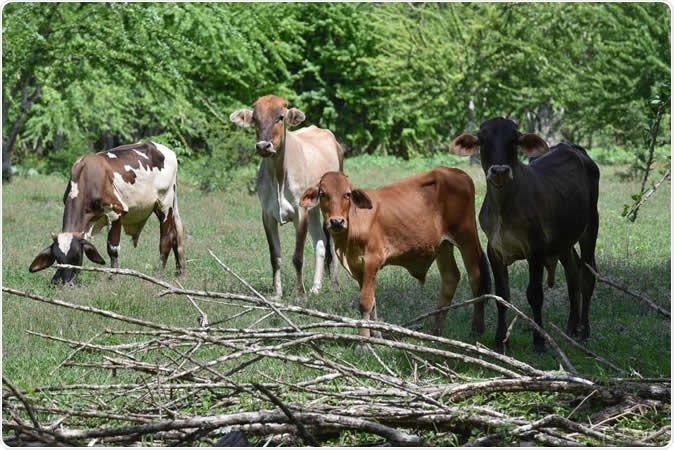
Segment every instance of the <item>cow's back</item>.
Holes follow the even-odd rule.
[[[286,168],[288,172],[297,178],[302,187],[301,195],[307,187],[316,184],[324,173],[331,171],[341,171],[343,167],[343,150],[332,132],[312,125],[292,132],[287,132],[290,137],[286,142]]]
[[[453,233],[465,222],[464,217],[469,214],[475,227],[474,186],[471,178],[462,170],[443,167],[439,167],[430,171],[415,175],[376,189],[364,190],[372,201],[373,209],[362,209],[350,208],[349,219],[352,236],[364,242],[381,240],[391,264],[400,264],[395,258],[411,251],[419,255],[424,253],[429,257],[435,253],[437,245],[443,240],[448,239],[454,241]]]
[[[111,180],[115,194],[125,206],[126,215],[124,219],[125,226],[131,224],[145,221],[158,204],[164,209],[171,207],[174,201],[177,166],[177,160],[174,152],[162,145],[149,142],[118,147],[105,152],[97,154],[106,159],[111,168]]]

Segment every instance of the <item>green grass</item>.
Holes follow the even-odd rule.
[[[27,269],[35,255],[50,242],[49,232],[59,232],[63,208],[61,200],[66,178],[52,176],[16,177],[11,183],[3,185],[2,285],[151,321],[181,327],[197,327],[197,312],[186,298],[174,296],[157,297],[158,287],[131,277],[110,277],[100,273],[82,272],[78,286],[64,289],[48,287],[54,268],[31,275]],[[205,193],[183,182],[178,189],[180,212],[186,227],[187,275],[180,281],[186,288],[250,294],[234,277],[226,273],[208,254],[209,249],[261,293],[270,293],[271,273],[257,197],[247,192],[251,171],[246,169],[227,192]],[[623,182],[617,174],[625,167],[604,166],[602,170],[600,201],[600,225],[597,260],[600,273],[636,292],[646,295],[669,311],[671,296],[671,198],[669,188],[660,189],[642,209],[636,224],[626,223],[620,216],[623,206],[639,188],[638,182]],[[120,328],[113,320],[32,301],[12,295],[2,295],[2,351],[3,373],[21,388],[84,382],[99,383],[112,382],[110,373],[78,367],[58,367],[74,350],[63,344],[31,335],[29,331],[85,342],[107,329]],[[607,285],[597,283],[591,311],[592,336],[584,345],[624,370],[646,377],[671,377],[671,323],[642,302]],[[434,264],[423,288],[400,267],[386,267],[378,276],[377,297],[379,316],[384,321],[401,324],[436,307],[440,279]],[[426,160],[402,161],[383,158],[360,157],[346,160],[345,170],[356,187],[375,187],[441,164],[458,164],[452,156]],[[303,301],[303,306],[358,319],[357,284],[340,268],[340,291],[332,292],[326,277],[324,291]],[[153,275],[158,263],[158,223],[150,219],[135,250],[125,236],[119,258],[120,266]],[[531,334],[520,321],[511,335],[509,354],[540,369],[556,370],[560,364],[550,350],[543,356],[533,352]],[[545,290],[544,321],[565,329],[568,309],[563,270],[558,268],[555,288]],[[291,224],[282,227],[284,302],[296,303],[292,262],[294,229]],[[445,337],[469,342],[471,309],[450,310],[443,333]],[[527,281],[526,263],[517,261],[510,269],[513,302],[528,314],[530,310],[524,294]],[[608,370],[559,339],[560,344],[580,373],[602,377]],[[289,383],[313,376],[283,362],[270,360],[266,374]],[[352,348],[337,345],[325,349],[366,369],[378,363]],[[496,311],[493,303],[487,306],[487,332],[478,340],[487,347],[493,344]],[[484,194],[484,177],[479,167],[460,164],[475,179],[478,209]],[[221,305],[200,302],[211,322],[228,318],[231,312]],[[397,372],[412,373],[409,361],[392,350],[386,360]],[[313,269],[312,251],[307,244],[304,281],[309,285]],[[454,301],[471,298],[465,272]],[[485,376],[462,364],[450,363],[448,368],[474,376]],[[92,240],[105,257],[105,232]],[[172,255],[162,278],[171,282],[174,262]],[[269,327],[283,324],[277,316],[267,321]],[[108,336],[110,342],[123,342],[128,336]],[[86,360],[86,354],[77,354],[75,361]],[[204,345],[204,355],[215,350]],[[487,239],[479,232],[485,248]]]

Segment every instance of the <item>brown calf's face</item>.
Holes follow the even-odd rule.
[[[365,192],[359,189],[354,189],[346,176],[340,172],[327,172],[321,179],[318,185],[310,188],[305,192],[301,200],[300,205],[304,207],[309,208],[319,205],[324,218],[325,224],[331,234],[337,234],[348,230],[348,223],[349,211],[352,205],[358,208],[365,209],[372,209],[372,202]]]
[[[297,125],[304,121],[305,117],[304,113],[298,109],[294,108],[288,109],[288,105],[285,99],[272,95],[268,95],[260,98],[253,104],[253,110],[243,109],[233,112],[230,116],[230,120],[241,127],[255,126],[256,134],[256,153],[263,157],[267,157],[275,155],[283,145],[286,125]]]
[[[99,264],[105,264],[105,260],[101,256],[93,245],[85,239],[83,233],[73,233],[65,232],[57,235],[52,234],[53,243],[36,256],[29,268],[30,273],[42,270],[51,266],[55,262],[59,264],[67,264],[81,266],[83,261],[83,255],[85,255],[92,261]],[[58,268],[51,281],[51,285],[63,284],[63,285],[71,283],[75,281],[79,272],[77,269]]]

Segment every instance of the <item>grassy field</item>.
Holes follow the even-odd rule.
[[[2,187],[2,285],[155,322],[184,327],[195,327],[197,313],[187,299],[169,296],[157,298],[157,287],[130,277],[114,277],[92,272],[82,273],[77,287],[49,289],[53,268],[32,275],[27,270],[34,256],[50,243],[50,232],[59,232],[63,210],[62,199],[66,178],[52,176],[19,177]],[[209,250],[262,293],[270,293],[271,273],[257,197],[246,189],[251,179],[239,177],[228,192],[204,193],[184,182],[178,188],[180,212],[187,230],[187,274],[180,282],[186,287],[213,291],[249,293],[234,277],[226,273],[209,254]],[[659,190],[643,208],[636,223],[630,225],[620,217],[623,206],[638,189],[638,182],[621,182],[616,174],[622,169],[605,165],[602,169],[600,192],[600,226],[597,253],[598,270],[603,275],[650,298],[669,311],[671,298],[671,193],[668,187]],[[22,388],[83,382],[108,383],[110,374],[81,367],[58,367],[73,349],[28,333],[32,331],[84,342],[116,324],[111,320],[3,294],[2,305],[2,373]],[[671,323],[642,302],[605,284],[597,283],[591,311],[592,336],[584,345],[627,372],[645,377],[671,377]],[[435,308],[440,282],[434,265],[423,289],[402,268],[386,267],[378,277],[377,301],[380,319],[398,325]],[[346,160],[345,171],[357,187],[375,187],[446,162],[442,159],[405,162],[361,157]],[[123,239],[119,265],[153,275],[158,263],[158,224],[151,218],[135,250],[127,238]],[[317,296],[309,296],[301,305],[330,313],[357,318],[357,284],[340,269],[340,291],[332,292],[326,288]],[[544,355],[534,354],[530,333],[519,320],[510,339],[510,355],[543,370],[556,370],[560,364],[550,350]],[[544,320],[565,330],[568,306],[562,268],[557,271],[556,287],[545,291]],[[293,294],[294,276],[291,260],[294,229],[291,224],[282,227],[284,303],[299,302]],[[470,309],[450,310],[444,331],[444,337],[470,342]],[[510,267],[513,302],[525,312],[530,312],[524,293],[527,280],[525,263],[519,262]],[[607,369],[559,339],[560,344],[580,373],[602,377]],[[492,303],[487,308],[487,331],[478,341],[489,347],[493,344],[496,309]],[[484,177],[478,166],[461,165],[475,179],[478,209],[484,193]],[[201,303],[211,322],[229,317],[229,312],[219,306]],[[270,364],[269,375],[301,379],[303,374],[287,373],[285,366]],[[454,301],[471,298],[465,272]],[[311,280],[312,252],[308,245],[305,262],[305,280]],[[105,232],[92,239],[105,258]],[[162,279],[173,281],[173,256]],[[487,239],[479,232],[485,248]],[[429,330],[430,319],[423,330]]]

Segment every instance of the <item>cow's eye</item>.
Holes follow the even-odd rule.
[[[278,120],[276,121],[281,122],[284,120],[284,116],[285,115],[281,114],[278,116]]]
[[[348,192],[344,195],[345,199],[349,199],[351,198],[351,194],[352,193]]]
[[[318,196],[321,198],[325,197],[325,195],[324,191],[320,190],[319,189]]]

